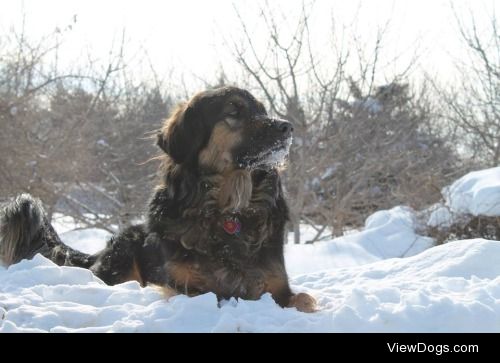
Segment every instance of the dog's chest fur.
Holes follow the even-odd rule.
[[[200,178],[194,191],[186,200],[188,206],[175,209],[169,201],[167,196],[162,196],[167,190],[162,191],[152,200],[149,223],[150,231],[157,234],[166,255],[166,271],[169,283],[175,288],[191,295],[211,290],[222,296],[233,296],[249,298],[256,298],[265,291],[270,277],[283,275],[282,268],[271,262],[282,253],[283,232],[287,214],[277,171],[255,173],[252,177],[253,190],[248,205],[241,210],[233,211],[221,209],[218,203],[221,183],[214,177]]]

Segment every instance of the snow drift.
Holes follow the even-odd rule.
[[[211,293],[191,298],[180,295],[165,301],[153,287],[141,288],[137,282],[130,282],[111,287],[106,285],[83,268],[59,267],[43,257],[37,256],[31,261],[24,261],[7,269],[0,270],[0,315],[2,319],[0,331],[5,332],[216,332],[422,332],[458,332],[467,331],[482,332],[499,331],[500,323],[500,243],[486,240],[471,240],[451,243],[431,249],[410,258],[390,259],[355,267],[342,268],[292,277],[292,287],[298,291],[307,291],[317,297],[321,310],[314,314],[305,314],[292,309],[282,309],[276,305],[270,295],[265,295],[258,301],[224,301],[219,308],[215,295]]]
[[[445,197],[446,203],[454,213],[458,213],[471,214],[475,216],[481,215],[486,216],[500,216],[500,167],[472,172],[464,176],[442,191],[443,196]]]
[[[457,222],[460,223],[472,216],[484,216],[489,217],[500,216],[500,167],[471,172],[462,177],[449,186],[444,188],[441,192],[445,202],[432,207],[430,211],[430,215],[427,224],[432,227],[448,227]]]

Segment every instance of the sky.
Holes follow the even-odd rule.
[[[173,70],[178,73],[203,78],[217,73],[221,66],[230,72],[234,65],[225,43],[229,39],[234,39],[240,28],[235,12],[237,8],[258,42],[262,36],[262,23],[257,11],[265,1],[221,0],[204,1],[198,0],[39,0],[2,0],[2,10],[0,14],[0,33],[15,27],[19,28],[24,14],[25,24],[28,35],[39,36],[71,25],[71,31],[66,32],[61,58],[69,64],[76,63],[89,49],[95,57],[106,58],[113,43],[118,43],[123,31],[134,56],[145,55],[157,73],[164,76]],[[420,65],[425,71],[447,75],[451,68],[450,61],[464,57],[457,38],[456,27],[450,3],[462,14],[472,10],[480,24],[493,13],[499,0],[370,0],[362,1],[316,0],[313,6],[312,24],[315,28],[314,40],[319,52],[326,44],[333,17],[339,30],[347,27],[360,38],[372,39],[379,28],[390,20],[383,54],[412,57],[414,47],[419,47]],[[302,0],[268,0],[269,4],[286,20],[292,20],[303,2]]]

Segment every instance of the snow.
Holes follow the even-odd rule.
[[[334,176],[338,169],[341,165],[341,163],[336,163],[331,166],[327,168],[321,177],[321,180],[326,180],[331,178]]]
[[[285,160],[289,153],[290,148],[292,144],[293,138],[291,135],[284,143],[284,147],[283,145],[279,145],[279,148],[275,150],[268,155],[263,158],[263,163],[270,165],[273,164],[279,165],[283,164]]]
[[[371,97],[368,97],[364,100],[355,100],[352,105],[356,108],[360,108],[365,110],[373,114],[375,114],[380,113],[383,109],[383,107],[379,100],[376,99]]]
[[[457,241],[434,247],[432,239],[418,235],[418,213],[402,206],[372,214],[366,221],[365,228],[342,237],[309,244],[286,244],[285,257],[293,291],[312,294],[318,301],[319,311],[312,314],[302,313],[293,308],[280,309],[268,293],[257,301],[231,300],[218,303],[215,295],[210,293],[190,298],[181,294],[166,300],[156,287],[142,287],[135,281],[109,287],[87,270],[73,267],[60,267],[39,255],[6,268],[0,266],[0,332],[500,332],[500,242],[480,239]],[[429,211],[436,225],[447,222],[458,212],[499,215],[500,169],[496,168],[468,174],[447,188],[446,205],[436,205]],[[71,230],[71,219],[61,218],[54,224],[65,242],[90,254],[102,248],[109,233],[99,230]],[[309,226],[304,231],[303,240],[311,239],[317,232]]]
[[[71,217],[62,215],[58,213],[55,213],[53,219],[53,225],[56,231],[64,242],[70,246],[85,253],[92,254],[97,252],[104,248],[107,240],[111,237],[111,233],[102,229],[92,228],[83,228],[81,224],[76,221]]]
[[[290,276],[341,267],[355,266],[395,257],[406,257],[414,255],[432,246],[433,240],[429,238],[420,236],[415,233],[416,224],[414,212],[408,208],[398,207],[389,210],[376,212],[367,219],[364,230],[359,232],[350,234],[325,242],[303,245],[293,245],[293,238],[289,238],[289,242],[285,248],[287,270]]]
[[[166,301],[154,287],[141,288],[137,282],[129,282],[112,287],[104,284],[87,270],[71,267],[58,267],[40,255],[29,261],[25,260],[6,269],[0,267],[0,332],[187,332],[352,332],[461,332],[465,331],[488,332],[500,330],[500,243],[486,240],[470,240],[450,243],[427,250],[413,257],[388,259],[353,267],[341,268],[292,277],[291,281],[293,289],[311,293],[318,299],[320,311],[313,314],[301,313],[292,308],[280,309],[267,293],[258,301],[227,300],[218,306],[216,296],[211,293],[191,298],[181,295]]]
[[[481,215],[486,216],[500,216],[500,167],[496,167],[488,169],[472,172],[455,181],[451,186],[445,188],[442,192],[447,205],[453,213],[471,214],[475,216]]]
[[[427,211],[430,215],[426,224],[430,227],[447,228],[453,224],[455,217],[450,210],[450,208],[445,206],[441,204],[437,204],[428,209]]]
[[[100,229],[94,228],[90,228],[88,229],[78,230],[65,232],[60,235],[62,240],[69,245],[74,248],[85,253],[93,254],[103,249],[106,245],[106,241],[110,238],[112,234],[106,231]]]
[[[430,227],[436,227],[440,229],[445,229],[452,226],[454,223],[463,224],[470,220],[471,216],[500,216],[500,167],[497,167],[468,173],[441,191],[444,201],[430,207],[421,214],[428,215],[426,225]]]

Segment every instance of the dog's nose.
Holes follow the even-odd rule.
[[[278,129],[284,133],[284,134],[289,135],[293,132],[293,127],[291,123],[287,121],[281,120],[277,120],[277,125]]]

